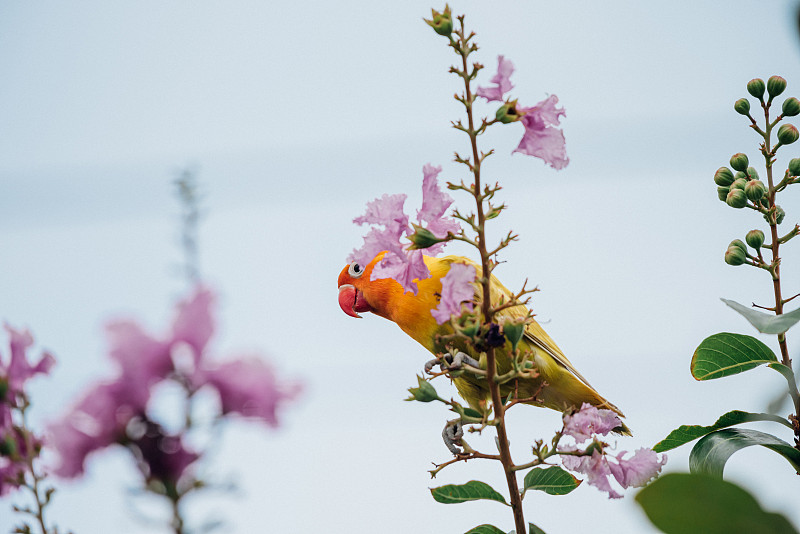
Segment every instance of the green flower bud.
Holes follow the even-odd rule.
[[[453,30],[453,25],[450,7],[446,4],[444,12],[440,13],[432,9],[432,20],[423,19],[426,23],[432,27],[437,34],[444,36],[450,36]]]
[[[721,167],[715,172],[714,179],[715,183],[719,186],[729,186],[734,182],[734,177],[730,169],[726,167]]]
[[[762,99],[765,91],[765,85],[763,80],[759,78],[754,78],[747,83],[747,89],[749,93],[753,96],[757,98]]]
[[[785,211],[779,206],[776,205],[776,222],[778,225],[781,224],[784,219],[785,215]]]
[[[728,247],[730,249],[735,248],[740,250],[745,253],[747,252],[747,248],[744,242],[738,239],[736,239],[731,242],[730,243]]]
[[[436,391],[429,381],[426,380],[418,375],[417,377],[418,381],[418,387],[414,388],[409,388],[408,390],[412,395],[408,398],[404,400],[408,401],[416,400],[420,402],[430,402],[436,400],[438,396]]]
[[[759,180],[750,180],[746,185],[744,190],[748,199],[754,202],[759,201],[767,193],[767,189],[763,182]]]
[[[785,79],[777,75],[773,75],[768,79],[767,84],[767,90],[769,95],[771,99],[781,94],[785,90],[787,83]]]
[[[724,256],[724,260],[728,265],[736,266],[744,264],[746,260],[746,253],[740,249],[735,247],[729,247]]]
[[[741,98],[735,102],[734,107],[736,112],[742,115],[748,115],[750,110],[750,105],[749,101],[745,98]]]
[[[763,231],[756,229],[757,230],[752,230],[746,234],[746,241],[749,246],[756,250],[760,249],[764,242],[765,238]]]
[[[740,177],[739,177],[731,184],[730,188],[733,189],[737,189],[744,190],[748,181],[746,178]]]
[[[733,169],[739,171],[744,171],[747,169],[749,162],[748,158],[745,154],[741,153],[737,153],[732,156],[730,160],[730,164]]]
[[[788,124],[784,124],[779,127],[777,137],[780,143],[786,145],[794,143],[800,137],[800,133],[794,125]]]
[[[421,249],[425,249],[442,242],[448,241],[448,238],[437,238],[431,231],[413,223],[412,224],[415,231],[413,235],[407,236],[412,243],[408,250]]]
[[[496,118],[500,123],[506,124],[520,120],[520,116],[516,109],[517,100],[507,102],[498,109],[496,113]]]
[[[759,179],[759,175],[754,167],[748,167],[746,171],[745,172],[748,180]]]
[[[0,404],[2,404],[5,399],[7,393],[9,389],[8,383],[7,379],[0,377]]]
[[[747,198],[745,192],[741,189],[731,189],[728,194],[726,198],[726,203],[730,206],[736,208],[742,208],[746,206],[747,202]]]
[[[800,114],[800,101],[794,97],[790,97],[783,102],[782,109],[782,114],[787,117],[791,116],[795,116]]]
[[[17,448],[16,443],[12,436],[9,433],[0,443],[0,457],[4,456],[9,457],[13,455],[17,452]]]
[[[788,168],[789,173],[793,176],[800,176],[800,158],[795,158],[789,161]]]
[[[526,326],[524,321],[507,320],[503,325],[503,333],[506,339],[512,343],[512,350],[516,350],[517,346],[525,331]]]
[[[727,196],[731,188],[727,187],[719,187],[717,188],[718,194],[718,199],[722,201],[726,201]]]

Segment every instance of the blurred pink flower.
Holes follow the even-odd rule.
[[[25,382],[36,374],[47,374],[55,362],[53,356],[46,351],[36,364],[29,363],[26,354],[27,350],[33,343],[33,338],[28,330],[18,331],[6,323],[4,327],[9,335],[10,358],[8,364],[4,364],[0,356],[0,393],[5,390],[5,395],[0,395],[0,402],[4,401],[15,407],[16,397],[23,392]]]
[[[615,428],[621,426],[622,423],[620,419],[613,411],[605,409],[600,409],[587,403],[583,403],[580,410],[571,414],[564,414],[563,418],[564,424],[564,434],[571,436],[578,442],[582,442],[593,437],[593,435],[605,435]]]
[[[207,345],[216,328],[210,308],[214,301],[214,294],[207,288],[197,287],[189,298],[179,303],[171,331],[162,339],[151,337],[134,321],[116,321],[108,324],[109,354],[118,367],[118,373],[112,380],[97,384],[87,391],[62,419],[49,426],[50,440],[61,460],[55,471],[61,477],[75,477],[83,474],[87,455],[114,444],[122,444],[139,451],[143,464],[151,475],[162,480],[176,481],[187,466],[197,459],[197,454],[184,448],[181,435],[173,436],[165,433],[159,424],[148,419],[147,410],[153,386],[171,377],[192,391],[208,383],[219,392],[224,415],[233,411],[243,413],[255,406],[256,415],[276,425],[275,406],[290,397],[289,391],[282,388],[264,363],[256,364],[249,360],[228,362],[217,369],[204,357]],[[192,361],[177,368],[173,362],[173,354],[179,347],[191,348]],[[137,430],[143,423],[145,431]]]
[[[414,233],[414,229],[409,223],[409,217],[404,213],[403,205],[407,197],[403,194],[383,196],[368,203],[365,214],[354,219],[354,224],[369,224],[373,226],[365,236],[362,247],[353,251],[348,258],[350,262],[355,261],[362,265],[366,265],[381,252],[388,251],[380,263],[376,265],[372,272],[371,279],[391,278],[399,282],[405,290],[416,294],[418,289],[414,280],[428,278],[430,274],[423,260],[423,253],[419,250],[409,250],[401,239]],[[423,197],[421,209],[417,211],[417,219],[420,225],[439,238],[445,238],[449,232],[458,233],[460,227],[455,220],[445,217],[446,210],[453,202],[452,198],[440,189],[436,179],[442,168],[426,164],[423,168]],[[434,256],[441,252],[445,243],[438,243],[424,250],[427,255]],[[384,226],[382,230],[374,226]]]
[[[146,402],[149,397],[149,389],[142,393],[137,393],[126,386],[125,378],[120,376],[117,381],[96,385],[87,391],[77,403],[65,416],[48,426],[49,444],[57,451],[60,461],[54,472],[61,477],[72,478],[83,474],[87,456],[94,451],[107,447],[124,439],[126,427],[133,418],[144,413]]]
[[[498,66],[496,74],[491,78],[490,82],[496,85],[493,87],[478,87],[476,91],[476,95],[484,98],[488,101],[503,101],[504,94],[511,90],[514,87],[510,80],[510,76],[514,72],[514,68],[513,64],[510,60],[506,60],[503,55],[498,55]]]
[[[473,308],[472,301],[474,297],[474,288],[472,284],[476,277],[476,269],[471,265],[457,263],[453,263],[442,281],[441,296],[439,304],[436,309],[431,312],[433,316],[440,325],[450,320],[450,317],[454,315],[459,316],[462,312],[462,303],[466,301],[469,309]]]
[[[569,160],[566,154],[565,141],[563,131],[554,127],[559,125],[560,117],[566,114],[563,108],[555,108],[558,101],[557,96],[552,95],[531,108],[518,107],[517,111],[522,116],[520,120],[525,128],[525,133],[517,148],[512,152],[518,152],[542,159],[553,168],[559,170],[567,166]]]
[[[198,375],[198,385],[207,384],[218,391],[223,414],[237,413],[247,417],[258,418],[274,426],[277,422],[276,412],[281,405],[295,396],[299,389],[299,384],[285,384],[278,381],[271,367],[259,359],[240,359],[223,363],[217,367],[203,370]]]

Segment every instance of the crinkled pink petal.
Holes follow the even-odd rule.
[[[437,177],[442,169],[441,165],[437,167],[427,163],[423,168],[424,177],[422,187],[422,208],[417,211],[417,217],[420,222],[424,221],[430,223],[440,220],[453,201],[449,195],[441,190],[438,184]]]
[[[5,368],[0,360],[0,376],[5,375],[8,382],[9,398],[22,392],[25,382],[36,374],[47,374],[56,361],[51,354],[45,352],[38,362],[32,366],[28,361],[26,354],[27,350],[33,343],[33,338],[28,330],[16,330],[7,323],[3,326],[9,335],[10,357],[9,365]]]
[[[595,450],[591,456],[561,456],[562,463],[565,468],[572,471],[580,473],[586,476],[586,481],[599,489],[608,493],[609,498],[620,498],[623,496],[615,491],[610,484],[608,476],[611,475],[611,470],[605,457],[599,451]]]
[[[398,282],[403,287],[406,292],[413,292],[416,296],[418,289],[415,279],[423,280],[430,276],[430,272],[424,262],[422,250],[412,250],[405,252],[402,257],[395,254],[387,254],[374,268],[371,277],[372,280],[387,278],[391,278]]]
[[[620,419],[613,411],[605,409],[600,409],[587,403],[583,403],[581,409],[572,414],[564,414],[563,418],[564,422],[564,434],[574,437],[576,441],[581,442],[591,438],[594,435],[605,435],[622,424]]]
[[[488,101],[503,101],[504,95],[514,87],[510,81],[510,77],[514,70],[513,64],[510,60],[506,60],[503,55],[498,55],[498,66],[496,74],[489,80],[496,86],[492,87],[478,87],[476,91],[476,95],[484,98]]]
[[[409,230],[408,217],[402,209],[407,195],[402,194],[390,195],[385,195],[368,203],[366,213],[362,216],[355,218],[353,223],[360,224],[383,225],[383,229],[373,227],[364,237],[364,244],[359,249],[355,249],[349,256],[348,261],[355,261],[362,265],[368,264],[376,255],[385,250],[399,256],[404,254],[403,246],[399,239]]]
[[[146,390],[153,384],[167,377],[173,369],[173,364],[170,352],[171,343],[154,339],[144,332],[140,325],[132,321],[112,321],[105,326],[110,346],[109,353],[112,359],[120,365],[123,377],[132,382],[134,387]]]
[[[348,262],[357,262],[363,266],[369,264],[380,252],[387,251],[391,254],[401,256],[406,255],[400,239],[404,231],[399,232],[395,229],[391,228],[382,228],[372,227],[364,237],[364,242],[361,248],[353,250],[348,258]]]
[[[558,170],[566,167],[569,162],[566,152],[564,135],[562,131],[554,127],[559,124],[560,116],[565,115],[564,109],[554,107],[558,100],[554,94],[535,106],[530,108],[518,107],[518,111],[523,115],[521,121],[525,129],[523,137],[518,146],[513,152],[518,152],[540,158],[552,167]]]
[[[258,359],[250,359],[242,359],[224,363],[217,368],[203,371],[200,380],[216,389],[219,395],[223,413],[238,413],[245,416],[259,418],[271,425],[277,425],[277,411],[281,405],[295,396],[299,389],[297,384],[280,384],[270,366]]]
[[[642,487],[659,474],[662,466],[666,464],[667,456],[662,454],[662,458],[660,460],[657,453],[651,449],[645,448],[639,448],[629,460],[623,458],[627,451],[620,452],[616,457],[617,463],[609,462],[610,469],[615,479],[624,487]]]
[[[474,289],[473,285],[476,275],[476,269],[471,265],[457,263],[453,263],[442,281],[441,296],[439,304],[431,313],[436,320],[440,325],[450,320],[451,316],[462,314],[462,303],[466,301],[470,310],[472,307],[472,301],[474,297]]]
[[[367,209],[364,215],[355,218],[353,222],[360,225],[367,224],[375,224],[387,226],[387,227],[395,225],[405,227],[408,222],[408,216],[404,213],[403,206],[407,196],[404,194],[397,194],[391,195],[385,194],[379,198],[367,203]]]
[[[212,291],[203,287],[197,287],[190,298],[178,304],[178,312],[173,324],[173,342],[186,342],[193,350],[196,363],[200,359],[209,340],[213,336],[215,328],[214,321],[210,309],[215,297]]]

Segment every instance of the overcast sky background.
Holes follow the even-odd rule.
[[[392,324],[374,316],[352,321],[337,306],[336,277],[364,231],[351,223],[369,201],[384,193],[408,193],[407,212],[419,208],[423,164],[443,165],[445,180],[467,178],[451,156],[467,144],[448,124],[462,112],[451,96],[460,86],[447,70],[455,56],[421,19],[430,13],[428,2],[92,1],[42,4],[5,0],[0,8],[0,319],[32,329],[39,346],[53,350],[59,362],[51,375],[32,384],[36,425],[57,418],[87,385],[110,373],[102,327],[109,318],[137,317],[154,333],[166,333],[174,304],[187,290],[180,274],[179,211],[171,181],[187,165],[197,169],[207,209],[200,236],[202,274],[219,293],[214,357],[261,354],[284,376],[305,382],[304,396],[283,413],[279,430],[246,423],[230,425],[212,465],[215,474],[239,480],[239,493],[188,500],[191,518],[225,517],[229,532],[463,532],[486,521],[511,530],[511,513],[497,503],[437,504],[426,488],[478,478],[505,490],[500,467],[476,462],[450,467],[430,482],[430,462],[449,459],[439,434],[449,414],[440,406],[401,402],[429,355]],[[765,222],[719,203],[711,175],[737,151],[758,162],[757,139],[731,107],[752,77],[780,74],[790,81],[786,96],[800,96],[800,47],[792,2],[482,2],[465,0],[452,5],[477,33],[486,84],[501,53],[516,64],[514,97],[529,106],[554,93],[568,112],[563,124],[571,164],[559,173],[533,158],[510,154],[523,132],[519,124],[485,135],[483,147],[498,149],[485,168],[487,178],[501,181],[510,209],[489,228],[496,238],[511,228],[521,235],[496,274],[513,289],[527,277],[541,288],[531,304],[540,321],[580,371],[625,413],[635,436],[618,440],[622,451],[652,445],[680,424],[709,424],[730,408],[761,412],[784,379],[764,368],[712,383],[695,383],[687,367],[700,340],[719,331],[753,333],[747,323],[719,301],[719,297],[768,304],[772,289],[765,273],[724,265],[722,257],[728,242]],[[136,486],[136,473],[125,455],[113,450],[91,457],[86,478],[60,486],[50,517],[75,532],[166,533],[138,519],[128,489]],[[653,532],[632,498],[614,501],[585,484],[568,497],[528,495],[525,516],[548,532]],[[730,461],[725,476],[756,491],[766,509],[783,511],[800,526],[797,477],[782,458],[766,450],[744,450]],[[559,413],[530,408],[511,412],[512,451],[521,462],[534,438],[549,439],[560,424]],[[797,246],[784,248],[785,294],[800,292],[800,254]],[[667,471],[687,471],[689,445],[670,453]],[[788,226],[798,219],[797,193],[783,194]],[[0,509],[0,532],[16,523],[6,499]],[[470,443],[490,453],[494,445],[489,435]],[[779,168],[800,152],[791,146],[780,153]],[[161,511],[155,503],[139,502],[152,515]],[[755,426],[791,440],[780,428]],[[468,209],[467,198],[455,196],[457,206]]]

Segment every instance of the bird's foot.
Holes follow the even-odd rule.
[[[465,452],[459,447],[463,447],[462,439],[463,435],[463,425],[460,420],[452,420],[447,422],[442,432],[442,436],[446,446],[455,456],[460,456]]]

